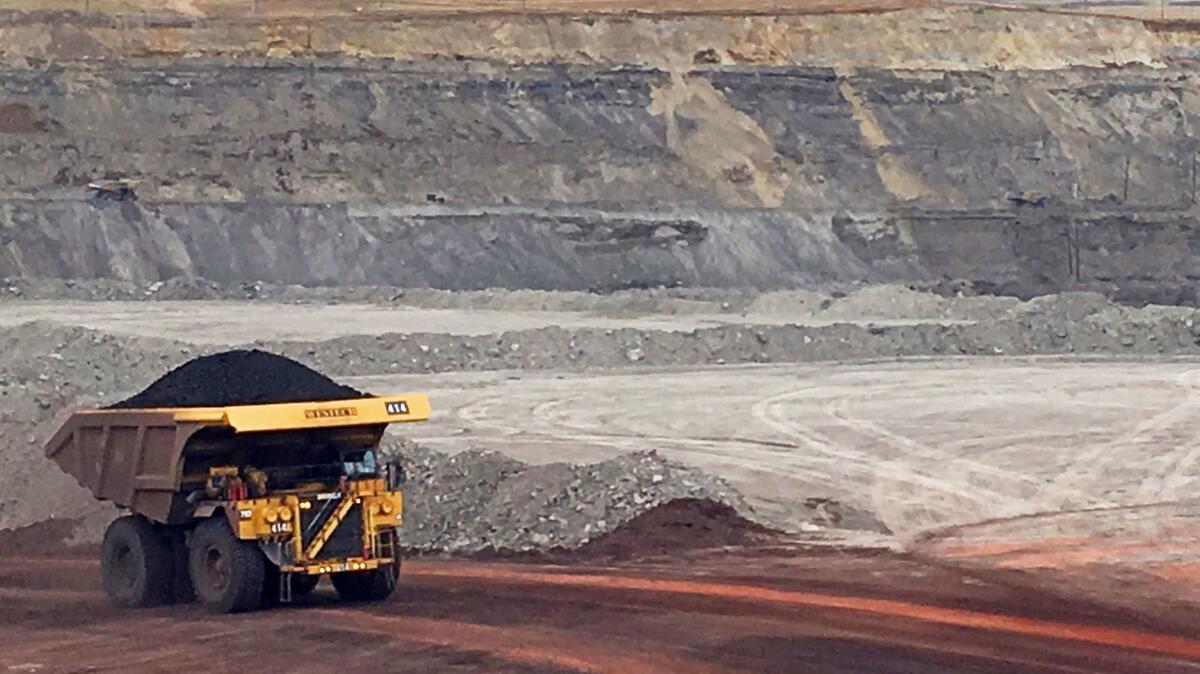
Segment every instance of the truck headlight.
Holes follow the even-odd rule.
[[[387,501],[381,503],[380,507],[383,514],[390,514],[393,510],[393,504]]]
[[[293,516],[291,509],[287,508],[281,508],[279,511],[279,516],[282,521],[286,522],[291,520]]]
[[[279,516],[277,510],[270,509],[265,511],[265,518],[267,522],[272,523],[276,522]]]

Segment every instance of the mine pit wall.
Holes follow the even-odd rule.
[[[10,15],[0,29],[0,275],[157,280],[179,275],[306,284],[368,283],[465,288],[492,286],[595,290],[665,284],[775,288],[864,281],[971,282],[984,291],[1029,295],[1067,288],[1094,288],[1131,301],[1191,302],[1197,265],[1196,156],[1200,85],[1190,62],[1163,62],[1193,50],[1189,35],[1117,19],[940,10],[873,15],[652,19],[487,18],[305,24],[316,42],[290,38],[297,25]],[[139,202],[89,202],[82,186],[103,175],[138,179]],[[872,26],[897,40],[886,53],[869,44]]]
[[[901,280],[935,286],[944,279],[970,279],[979,291],[1028,297],[1064,288],[1095,288],[1134,303],[1197,303],[1192,281],[1197,267],[1196,228],[1180,215],[1079,214],[1063,224],[1012,214],[974,216],[932,214],[885,216],[877,222],[845,221],[826,215],[823,222],[780,211],[695,211],[680,217],[522,210],[461,213],[396,213],[385,209],[357,210],[346,205],[89,203],[8,201],[0,204],[4,246],[0,253],[0,277],[113,278],[145,282],[187,275],[226,282],[256,280],[305,285],[373,284],[468,289],[486,287],[603,290],[662,285],[717,287],[811,287],[836,282]]]

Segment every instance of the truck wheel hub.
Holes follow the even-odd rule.
[[[127,545],[121,545],[115,551],[112,560],[112,568],[116,579],[123,585],[127,587],[132,586],[136,581],[136,571],[133,550]]]
[[[204,560],[204,567],[211,585],[217,588],[223,588],[228,584],[229,578],[228,560],[218,547],[212,546],[205,551]]]

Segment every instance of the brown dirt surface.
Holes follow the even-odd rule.
[[[1013,585],[1025,587],[1035,586],[1079,598],[1088,597],[1111,608],[1136,612],[1140,605],[1155,604],[1157,612],[1192,616],[1200,600],[1197,582],[1199,566],[1195,563],[1200,547],[1200,526],[1197,522],[1200,500],[1188,500],[1117,507],[1103,507],[995,519],[927,532],[914,540],[909,550],[958,567],[984,569],[993,578],[1007,578]]]
[[[8,133],[13,134],[41,133],[47,131],[48,127],[34,112],[28,105],[21,103],[0,104],[0,134]]]
[[[80,520],[74,519],[56,519],[8,530],[0,530],[0,555],[59,555],[66,554],[82,556],[89,555],[95,552],[94,546],[82,546],[68,547],[65,542],[70,540]]]
[[[252,657],[258,668],[310,672],[343,671],[348,667],[393,671],[401,661],[405,672],[873,672],[879,674],[922,673],[1105,672],[1178,673],[1200,661],[1200,641],[1171,633],[1182,629],[1140,627],[1067,599],[1025,592],[888,553],[798,550],[767,557],[724,553],[699,560],[607,566],[511,564],[424,560],[405,563],[402,586],[393,600],[373,605],[342,605],[325,586],[295,607],[234,616],[211,616],[194,604],[132,611],[112,608],[98,588],[96,563],[90,558],[3,556],[0,571],[0,671],[154,671],[198,667],[214,670],[239,667]]]

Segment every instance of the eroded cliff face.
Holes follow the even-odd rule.
[[[40,47],[54,58],[37,62],[33,41],[0,43],[11,66],[0,81],[0,274],[158,279],[179,275],[302,283],[374,282],[459,288],[487,286],[594,289],[664,284],[783,287],[862,281],[971,282],[981,289],[1026,295],[1069,287],[1094,287],[1131,300],[1190,301],[1197,267],[1196,163],[1200,81],[1190,62],[1161,63],[1163,49],[1180,47],[1139,22],[1087,18],[1059,36],[1023,13],[954,11],[808,17],[542,19],[590,36],[538,51],[539,32],[519,33],[512,18],[465,22],[395,43],[409,50],[443,35],[437,53],[461,58],[232,57],[204,42],[192,58],[139,54],[141,32],[195,41],[204,21],[124,27],[123,60],[95,62],[67,52],[72,36],[53,34]],[[100,203],[86,200],[83,185],[103,176],[139,179],[137,203]],[[0,27],[4,31],[116,31],[102,19],[50,24],[23,17]],[[1003,61],[996,43],[968,42],[964,29],[1013,36]],[[863,42],[870,21],[895,42],[886,49]],[[361,25],[349,34],[359,40],[402,27]],[[518,57],[482,60],[516,39]],[[702,21],[693,33],[667,30],[669,22]],[[921,36],[902,38],[922,15],[930,23]],[[454,49],[472,44],[492,51],[461,55]],[[734,46],[757,56],[732,58]]]
[[[209,56],[262,57],[350,55],[363,58],[419,61],[434,58],[462,59],[518,65],[543,63],[635,66],[668,69],[688,68],[699,61],[726,64],[925,70],[1042,69],[1134,63],[1152,64],[1191,54],[1200,41],[1188,30],[1163,30],[1154,23],[1077,13],[977,7],[953,7],[839,12],[816,7],[815,13],[765,14],[536,14],[502,13],[437,16],[395,14],[225,19],[146,14],[124,16],[4,13],[0,32],[0,61],[19,67],[46,61]]]

